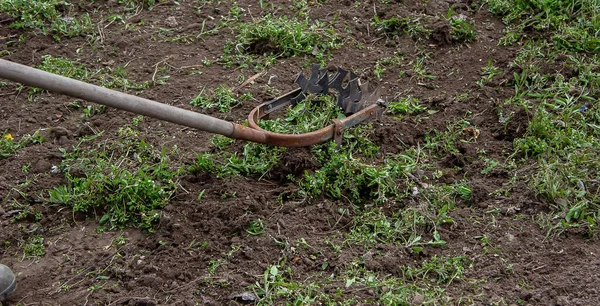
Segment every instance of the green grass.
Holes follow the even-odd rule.
[[[87,13],[83,14],[76,18],[62,13],[71,11],[74,7],[70,2],[61,0],[0,0],[0,13],[4,13],[17,19],[9,26],[18,29],[32,29],[44,35],[52,35],[57,40],[64,36],[70,38],[87,33],[94,28],[90,17]]]
[[[486,0],[490,12],[502,17],[505,23],[512,25],[511,31],[508,31],[505,35],[507,41],[514,42],[523,39],[525,30],[534,29],[541,32],[529,38],[533,40],[538,39],[547,40],[555,49],[573,52],[600,52],[600,3],[596,0],[581,0],[569,1],[565,0],[549,1],[503,0]]]
[[[473,21],[469,20],[459,17],[451,17],[450,22],[451,29],[450,30],[450,34],[453,40],[461,42],[469,42],[474,40],[476,36],[476,33],[474,29],[474,25]]]
[[[500,44],[522,43],[511,65],[519,68],[508,85],[514,87],[514,95],[505,101],[506,106],[522,108],[531,115],[525,135],[514,140],[515,161],[519,166],[533,163],[534,169],[521,178],[550,207],[550,213],[544,214],[542,226],[551,234],[558,234],[571,230],[580,231],[591,237],[597,236],[600,204],[597,183],[600,167],[595,154],[600,148],[599,111],[595,104],[600,90],[600,61],[595,53],[600,50],[600,1],[555,1],[487,0],[488,10],[502,18],[508,27]],[[542,73],[540,67],[546,65],[559,65],[563,68],[558,72]],[[507,112],[503,122],[510,122],[512,113]],[[489,66],[487,79],[497,71]]]
[[[242,101],[252,99],[252,95],[248,93],[249,94],[244,94],[237,97],[231,90],[224,86],[220,86],[214,90],[214,94],[210,95],[204,93],[204,89],[195,97],[190,101],[191,106],[200,107],[206,109],[211,109],[216,108],[219,112],[224,113],[230,112],[232,108],[240,106]]]
[[[39,236],[34,236],[30,237],[27,241],[22,242],[20,245],[22,249],[24,258],[39,258],[45,254],[44,237],[37,235]]]
[[[333,28],[326,24],[318,21],[312,21],[307,18],[303,19],[298,19],[294,17],[268,15],[249,23],[239,23],[233,28],[236,35],[235,39],[226,43],[221,61],[227,66],[236,64],[242,66],[271,66],[277,58],[284,58],[302,56],[315,56],[318,61],[323,61],[329,51],[342,47],[342,41]]]
[[[415,115],[421,113],[427,109],[420,105],[420,100],[411,96],[407,96],[409,97],[404,97],[397,101],[390,101],[387,107],[386,113],[393,115],[401,114],[402,115]]]
[[[91,149],[76,148],[73,152],[65,153],[64,159],[60,168],[64,173],[67,184],[59,186],[49,191],[49,202],[70,206],[74,212],[82,213],[92,218],[98,218],[101,225],[105,228],[139,227],[148,231],[152,231],[154,224],[160,217],[160,209],[164,207],[177,189],[177,176],[179,171],[169,166],[169,152],[164,149],[160,152],[156,150],[146,142],[127,137],[119,142],[108,143],[102,147]]]
[[[131,82],[127,77],[127,73],[124,66],[118,66],[114,68],[105,67],[95,70],[91,70],[84,65],[65,57],[55,57],[51,55],[42,56],[43,61],[37,68],[48,72],[75,79],[84,82],[96,84],[105,87],[119,89],[124,91],[132,89],[144,89],[150,87],[150,82],[146,81],[142,83]],[[33,101],[36,95],[45,91],[39,88],[31,88],[29,95],[29,100]],[[92,112],[92,110],[88,110],[88,117]],[[73,105],[77,108],[82,107],[79,105]]]
[[[118,66],[114,68],[106,67],[95,70],[91,70],[84,65],[76,62],[68,58],[60,57],[56,57],[49,55],[44,55],[42,63],[38,67],[39,69],[56,74],[86,82],[99,84],[101,86],[109,88],[114,88],[123,90],[134,89],[141,89],[148,88],[150,83],[149,81],[142,83],[136,83],[129,81],[125,67],[121,66]]]
[[[375,15],[371,24],[375,27],[378,32],[384,35],[393,36],[407,35],[415,40],[422,39],[428,39],[433,31],[424,23],[426,17],[394,17],[387,19],[381,19]]]

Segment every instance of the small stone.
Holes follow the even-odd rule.
[[[244,293],[237,294],[233,296],[232,297],[231,299],[239,302],[246,303],[252,303],[256,300],[256,296],[251,292],[242,292]]]
[[[52,132],[58,140],[61,136],[66,136],[68,137],[71,133],[69,130],[63,127],[56,127],[52,129]]]
[[[422,305],[424,301],[424,297],[423,295],[419,293],[415,293],[412,300],[412,305]]]
[[[570,301],[569,303],[569,298],[566,296],[560,296],[556,298],[556,305],[558,306],[562,306],[571,305]]]
[[[69,138],[68,137],[63,135],[62,137],[61,135],[58,141],[58,144],[62,146],[68,145],[70,142]]]
[[[48,160],[44,159],[40,159],[33,165],[32,169],[35,174],[44,173],[50,170],[52,166]]]
[[[516,238],[515,237],[515,236],[509,233],[507,233],[506,237],[509,242],[514,242]]]
[[[177,22],[175,17],[171,16],[167,18],[166,21],[165,21],[168,26],[173,28],[178,26],[178,22]]]

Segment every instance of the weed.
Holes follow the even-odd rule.
[[[402,98],[398,101],[392,101],[388,103],[387,109],[387,113],[392,114],[401,114],[412,115],[420,113],[426,110],[426,108],[420,105],[420,100],[411,96],[405,97],[407,98]]]
[[[373,19],[372,25],[376,27],[377,31],[386,35],[398,36],[401,34],[405,34],[416,40],[423,38],[427,40],[433,31],[421,22],[424,17],[394,17],[387,19],[380,19],[376,15]]]
[[[43,256],[45,253],[44,238],[41,236],[32,236],[27,241],[22,243],[21,246],[23,253],[24,258],[37,258]]]
[[[70,59],[62,57],[56,57],[49,55],[44,55],[42,63],[37,67],[40,69],[52,73],[90,83],[96,83],[102,86],[110,88],[119,88],[124,90],[131,89],[143,89],[149,87],[149,82],[147,81],[143,83],[133,83],[128,80],[126,72],[123,67],[110,68],[106,67],[95,71],[91,71],[82,64],[78,64]],[[32,88],[29,97],[31,100],[34,94],[44,91],[38,88]]]
[[[65,11],[74,5],[66,1],[62,0],[4,0],[0,2],[0,11],[7,14],[17,19],[11,24],[11,28],[22,29],[26,28],[39,30],[43,35],[48,35],[52,34],[56,40],[60,40],[60,36],[65,36],[69,38],[89,32],[93,27],[91,19],[87,13],[78,18],[71,17],[62,15],[61,11]]]
[[[214,260],[210,260],[208,264],[208,267],[209,275],[214,276],[216,272],[217,269],[221,266],[226,263],[226,261],[222,259],[218,259]]]
[[[231,144],[235,142],[235,140],[221,135],[216,135],[210,138],[211,145],[212,144],[218,151],[222,151],[228,148]]]
[[[412,280],[429,279],[438,284],[448,284],[460,278],[465,273],[465,264],[469,264],[465,256],[449,257],[439,257],[435,256],[430,259],[422,262],[420,267],[415,268],[411,267],[401,267],[402,272],[405,277]]]
[[[49,191],[49,201],[70,206],[74,212],[80,212],[93,215],[100,214],[100,225],[107,225],[111,228],[121,228],[127,226],[140,227],[145,230],[152,231],[152,226],[160,217],[159,209],[166,204],[175,191],[177,170],[172,170],[168,164],[168,153],[165,149],[160,153],[155,152],[151,146],[143,141],[129,139],[119,143],[107,144],[102,151],[77,149],[70,153],[65,153],[62,168],[68,183],[57,187]],[[122,156],[119,160],[115,160],[112,156]]]
[[[301,305],[314,304],[317,299],[319,286],[315,283],[311,283],[304,285],[295,282],[291,279],[292,273],[292,268],[281,265],[269,265],[264,273],[262,280],[249,287],[256,292],[259,298],[258,305],[270,305],[277,304],[277,301],[286,300],[293,305]]]
[[[335,144],[330,144],[332,145],[323,147],[316,152],[317,156],[322,156],[323,163],[321,168],[312,173],[305,172],[304,177],[298,182],[302,194],[313,197],[324,195],[329,197],[338,199],[344,197],[355,203],[360,203],[367,199],[380,203],[387,201],[390,197],[394,198],[400,194],[394,179],[398,176],[394,169],[387,167],[382,167],[365,164],[359,159],[354,158],[350,152],[337,150]]]
[[[427,55],[423,55],[418,57],[414,60],[408,64],[413,65],[412,70],[414,75],[412,76],[417,78],[417,80],[421,80],[428,79],[432,80],[436,78],[435,76],[428,74],[428,69],[425,64],[425,62],[428,58],[429,56]]]
[[[204,93],[204,89],[194,98],[191,100],[190,104],[196,107],[201,107],[206,109],[217,108],[220,112],[225,113],[230,112],[232,108],[238,106],[244,100],[250,100],[253,96],[250,94],[245,94],[240,96],[239,99],[235,97],[235,94],[231,90],[224,86],[219,86],[221,87],[216,88],[213,96],[208,96]]]
[[[481,79],[475,83],[481,87],[482,87],[488,83],[497,75],[503,72],[502,71],[502,70],[498,68],[493,65],[492,61],[488,61],[487,66],[483,67],[482,68],[482,75]]]
[[[13,155],[20,149],[26,147],[31,144],[37,144],[41,143],[45,141],[45,137],[41,136],[39,129],[32,135],[26,135],[22,137],[17,141],[15,141],[14,137],[9,133],[5,131],[1,136],[0,141],[0,160],[7,158]]]
[[[246,55],[252,54],[266,57],[266,61],[262,61],[264,66],[270,66],[276,57],[288,57],[308,55],[314,55],[320,60],[324,59],[326,52],[342,47],[342,43],[336,32],[331,28],[317,21],[311,23],[309,19],[300,20],[286,16],[278,17],[267,15],[252,23],[239,23],[235,29],[238,33],[234,41],[228,42],[225,46],[224,55],[221,60],[229,66],[235,63],[239,65],[246,65],[253,60]]]
[[[453,40],[460,42],[469,42],[474,40],[476,35],[475,34],[474,25],[473,21],[468,20],[463,17],[460,16],[456,17],[452,17],[450,20],[450,34]]]
[[[246,228],[247,233],[253,236],[255,236],[262,235],[265,231],[266,228],[263,221],[261,219],[258,219],[251,221],[247,229]]]
[[[530,28],[540,31],[548,31],[550,35],[541,35],[532,38],[547,39],[555,49],[576,52],[586,51],[594,53],[600,51],[600,40],[597,33],[600,29],[600,18],[597,13],[600,7],[597,1],[576,0],[572,1],[561,0],[557,1],[533,1],[519,0],[515,1],[503,0],[486,0],[489,11],[502,17],[505,23],[513,25],[513,30],[508,33],[517,33],[516,36],[520,38],[524,28]],[[515,41],[516,37],[510,40]]]

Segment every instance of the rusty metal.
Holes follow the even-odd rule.
[[[248,118],[248,127],[195,112],[112,90],[50,73],[23,65],[0,59],[0,77],[27,85],[36,87],[154,118],[233,138],[278,146],[293,147],[314,145],[333,139],[339,144],[342,138],[343,131],[368,119],[379,117],[385,109],[384,101],[380,99],[378,91],[368,92],[368,84],[360,82],[354,73],[339,68],[330,78],[326,69],[321,69],[319,65],[312,65],[311,75],[307,79],[301,72],[296,81],[301,87],[271,101],[260,105],[252,110]],[[338,98],[337,104],[348,116],[342,120],[334,120],[332,124],[319,130],[304,134],[283,134],[266,131],[259,127],[258,122],[270,114],[287,106],[301,102],[309,95],[327,95],[336,90]]]

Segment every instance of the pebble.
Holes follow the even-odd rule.
[[[415,293],[412,300],[412,305],[422,305],[424,301],[424,297],[423,295],[419,293]]]
[[[178,26],[178,22],[177,22],[175,17],[171,16],[167,18],[166,21],[165,21],[168,26],[173,28]]]

